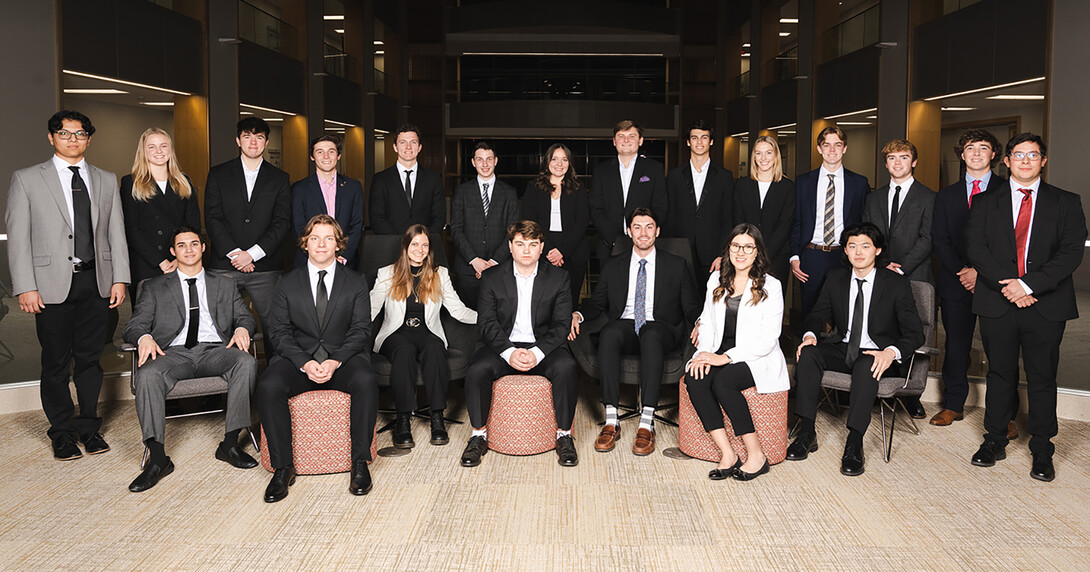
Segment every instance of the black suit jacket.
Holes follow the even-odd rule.
[[[905,193],[893,228],[889,226],[890,213],[889,186],[876,189],[867,196],[863,220],[875,224],[886,238],[886,246],[880,258],[882,266],[892,262],[900,264],[902,272],[910,279],[932,283],[933,279],[930,260],[932,239],[931,234],[935,193],[930,189],[915,179],[907,190],[902,187],[901,193]]]
[[[968,190],[965,178],[939,191],[935,198],[932,221],[932,246],[941,263],[937,283],[937,289],[941,298],[970,298],[973,294],[962,286],[956,274],[963,268],[971,266],[968,257],[965,230],[969,214]],[[1008,180],[998,176],[993,172],[985,192],[990,192],[995,189],[1008,189],[1009,185]]]
[[[451,211],[451,234],[456,250],[456,262],[450,269],[460,274],[474,273],[468,262],[478,257],[486,261],[490,259],[501,262],[511,257],[506,238],[507,227],[518,220],[518,200],[515,188],[495,177],[495,189],[490,189],[491,195],[489,213],[485,217],[479,181],[475,178],[457,186],[454,192]]]
[[[590,217],[602,241],[611,248],[618,238],[623,237],[627,214],[639,207],[651,208],[662,221],[667,221],[669,205],[663,167],[659,162],[637,155],[634,167],[626,202],[620,176],[620,163],[618,157],[613,157],[597,165],[594,170],[589,197]]]
[[[347,260],[347,266],[354,270],[358,268],[358,249],[364,226],[364,199],[362,187],[359,181],[344,176],[338,173],[336,177],[335,218],[348,238],[348,243],[342,256]],[[314,216],[320,214],[328,214],[324,197],[316,173],[292,184],[292,225],[295,238],[300,237],[308,221]],[[306,265],[307,255],[303,250],[296,248],[295,268],[300,268]]]
[[[275,300],[270,310],[269,322],[265,327],[278,354],[272,359],[287,359],[298,369],[310,361],[320,345],[328,352],[330,358],[343,363],[357,355],[369,361],[371,350],[371,326],[369,289],[364,276],[339,265],[335,271],[329,294],[324,326],[319,326],[317,311],[306,267],[295,269],[281,276],[276,289]]]
[[[820,168],[799,176],[796,186],[796,204],[791,236],[791,254],[795,256],[800,255],[802,251],[812,240],[815,231],[818,185],[822,185],[822,194],[829,181],[818,181]],[[867,178],[844,168],[843,222],[845,227],[862,222],[865,201],[870,188]]]
[[[707,173],[699,206],[697,202],[690,161],[670,171],[666,179],[668,192],[668,216],[665,220],[663,236],[686,238],[691,240],[699,273],[708,270],[713,260],[721,255],[724,243],[732,228],[735,184],[733,173],[712,161],[706,164]]]
[[[590,222],[588,194],[582,185],[571,194],[561,192],[560,201],[562,232],[559,244],[550,242],[548,236],[551,220],[551,195],[542,190],[535,181],[531,181],[526,187],[522,200],[522,219],[536,221],[546,233],[544,253],[548,253],[553,248],[557,248],[566,260],[574,258],[577,251],[588,249],[586,231]]]
[[[1041,182],[1037,195],[1028,247],[1026,273],[1020,279],[1033,290],[1032,295],[1039,301],[1030,308],[1037,308],[1043,318],[1052,321],[1064,321],[1077,318],[1078,314],[1071,275],[1081,263],[1087,235],[1086,223],[1080,196]],[[1009,185],[976,196],[970,212],[966,231],[967,251],[970,262],[978,272],[973,304],[973,312],[983,317],[998,318],[1015,306],[1002,295],[999,280],[1018,277],[1011,192]]]
[[[867,332],[880,350],[894,345],[900,352],[904,364],[924,342],[925,338],[909,279],[885,268],[877,268],[867,320]],[[836,333],[826,338],[822,343],[840,343],[850,328],[849,315],[850,282],[854,277],[853,270],[848,268],[836,268],[829,271],[814,307],[804,321],[803,332],[821,332],[825,324],[831,321]]]
[[[374,175],[369,197],[370,217],[370,225],[376,234],[403,234],[412,224],[422,224],[428,226],[430,232],[440,233],[446,223],[445,191],[439,174],[420,166],[419,161],[416,166],[416,178],[411,206],[405,192],[404,183],[397,164]]]
[[[546,355],[564,345],[571,325],[572,303],[568,273],[541,259],[538,265],[531,296],[532,302],[531,315],[536,346]],[[518,299],[513,262],[509,260],[489,269],[482,275],[478,307],[478,325],[481,341],[498,355],[515,345],[509,340],[518,307]]]
[[[168,182],[165,193],[159,193],[147,201],[135,200],[132,195],[133,177],[127,174],[120,181],[120,194],[125,223],[131,273],[131,284],[137,285],[141,280],[163,274],[158,264],[164,260],[176,259],[170,252],[172,234],[176,228],[185,225],[201,231],[201,219],[195,186],[187,175],[192,192],[189,198],[183,200]]]
[[[246,186],[241,159],[236,158],[211,168],[209,172],[205,190],[205,220],[210,242],[211,255],[207,257],[207,268],[226,270],[233,269],[226,254],[236,249],[246,250],[257,244],[265,253],[265,257],[255,263],[255,271],[279,271],[284,268],[280,248],[290,229],[291,195],[288,174],[266,161],[262,161],[251,197],[247,199]]]
[[[789,277],[790,237],[795,215],[796,195],[794,182],[787,178],[783,178],[770,184],[763,206],[761,202],[758,182],[749,177],[736,180],[734,195],[735,199],[733,224],[747,223],[756,225],[761,232],[772,267],[772,274],[786,286]]]

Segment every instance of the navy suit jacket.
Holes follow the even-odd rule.
[[[817,200],[820,168],[799,176],[796,182],[796,197],[795,216],[791,236],[791,256],[798,256],[811,241],[815,230]],[[870,188],[867,178],[844,168],[844,185],[843,222],[845,227],[862,222],[865,201]]]
[[[358,246],[363,233],[364,209],[364,197],[361,183],[338,173],[336,177],[335,218],[348,238],[348,243],[342,256],[347,259],[347,266],[354,270],[358,269]],[[300,237],[308,221],[314,216],[320,214],[328,214],[324,197],[316,173],[292,184],[292,225],[295,238]],[[307,256],[303,250],[296,248],[295,268],[305,267]]]
[[[941,263],[937,283],[937,289],[940,297],[961,299],[971,297],[972,293],[962,286],[956,273],[966,267],[971,267],[967,253],[967,246],[965,238],[965,229],[969,215],[966,180],[963,178],[954,184],[942,189],[936,194],[932,220],[932,246]],[[1007,179],[998,176],[993,172],[984,193],[996,189],[1010,188]],[[976,195],[978,200],[982,195]]]

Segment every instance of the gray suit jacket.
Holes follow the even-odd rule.
[[[150,278],[141,283],[140,291],[131,319],[127,322],[122,335],[126,342],[136,345],[142,336],[150,334],[158,345],[164,349],[180,334],[185,322],[187,311],[178,271]],[[245,328],[252,336],[257,325],[245,304],[234,280],[228,276],[217,275],[206,271],[205,279],[209,309],[217,330],[226,345],[238,327]]]
[[[51,159],[41,164],[16,171],[12,176],[6,215],[9,263],[15,295],[37,290],[46,304],[61,304],[68,296],[73,275],[72,260],[74,253],[73,229],[60,179]],[[113,283],[130,283],[130,270],[121,201],[116,175],[88,164],[91,200],[91,213],[95,244],[95,269],[100,296],[108,297]]]
[[[902,201],[894,227],[890,229],[889,222],[890,216],[888,186],[882,187],[868,194],[864,210],[863,221],[874,223],[881,231],[886,238],[886,246],[880,258],[882,267],[891,262],[900,263],[902,272],[908,279],[934,283],[930,260],[931,256],[931,239],[932,217],[935,193],[920,182],[915,180]]]

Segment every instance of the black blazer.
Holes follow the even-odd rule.
[[[288,174],[266,161],[262,161],[251,197],[247,199],[246,186],[241,159],[236,158],[211,168],[209,172],[205,190],[205,221],[211,244],[206,266],[213,269],[228,270],[233,268],[226,256],[235,249],[246,250],[257,244],[265,253],[265,257],[255,263],[255,271],[279,271],[284,268],[280,249],[285,237],[290,231],[291,194]]]
[[[600,240],[611,248],[619,237],[623,237],[627,214],[639,207],[651,208],[662,222],[667,220],[669,204],[663,167],[659,162],[637,155],[633,171],[626,203],[619,171],[620,165],[618,157],[613,157],[597,165],[594,170],[589,197],[590,218],[597,230]]]
[[[900,352],[904,364],[924,342],[925,338],[909,279],[885,268],[877,268],[867,320],[867,330],[870,337],[880,349],[895,345]],[[822,343],[840,343],[850,328],[849,314],[850,281],[854,276],[853,270],[848,268],[834,268],[829,271],[816,303],[804,321],[803,332],[821,332],[825,324],[831,321],[837,333],[826,338]]]
[[[656,249],[655,291],[652,319],[669,326],[680,340],[688,333],[687,327],[694,323],[702,310],[701,300],[698,300],[689,270],[684,259],[661,249]],[[591,297],[584,301],[580,309],[585,321],[592,320],[605,311],[610,320],[619,320],[626,306],[629,288],[629,273],[633,252],[630,248],[627,252],[613,257],[605,263],[597,285]]]
[[[163,274],[159,266],[160,261],[176,259],[170,252],[172,233],[180,226],[188,226],[201,231],[201,221],[196,188],[187,175],[192,192],[189,198],[182,200],[168,182],[165,193],[158,193],[146,202],[132,197],[133,175],[125,175],[120,182],[120,192],[129,253],[131,284],[136,286],[141,280]]]
[[[271,307],[266,328],[277,354],[273,359],[288,359],[297,369],[313,359],[313,355],[321,344],[329,354],[329,358],[343,363],[358,355],[369,361],[371,350],[371,325],[369,291],[365,277],[340,265],[335,271],[329,295],[324,327],[319,327],[316,307],[306,267],[295,269],[281,276],[276,288],[275,300]]]
[[[546,356],[559,347],[565,347],[566,337],[570,329],[572,309],[570,282],[568,273],[541,259],[539,263],[531,295],[532,303],[531,314],[536,345]],[[513,262],[509,260],[487,270],[482,274],[478,306],[478,325],[481,341],[498,355],[515,345],[509,340],[518,307],[517,286],[515,280]]]
[[[936,194],[932,220],[932,246],[941,263],[937,283],[938,294],[943,298],[970,298],[973,294],[962,286],[956,273],[966,267],[971,267],[966,250],[965,229],[969,214],[967,181],[963,178],[957,182],[941,190]],[[993,172],[985,192],[990,192],[995,189],[1008,189],[1009,185],[1008,180],[998,176]]]
[[[889,186],[876,189],[869,194],[866,200],[863,220],[875,224],[886,238],[886,246],[880,257],[880,264],[885,265],[892,261],[900,264],[902,272],[911,280],[923,281],[933,283],[933,277],[931,267],[931,233],[935,193],[930,189],[915,179],[910,188],[901,190],[905,194],[900,206],[895,226],[891,229],[889,223],[890,213]]]
[[[364,226],[364,197],[362,187],[359,181],[344,176],[338,173],[336,177],[335,218],[349,239],[344,254],[348,266],[354,270],[358,269],[358,249]],[[292,225],[295,238],[300,238],[307,223],[314,216],[320,214],[328,214],[324,197],[316,173],[292,184]],[[306,265],[307,255],[303,250],[296,248],[295,267],[300,268]]]
[[[438,173],[422,167],[419,162],[415,168],[417,170],[412,205],[406,196],[403,182],[397,164],[374,175],[369,198],[370,226],[376,234],[403,234],[412,224],[422,224],[428,226],[430,232],[440,233],[446,223],[445,191]]]
[[[699,206],[697,203],[690,162],[686,163],[672,170],[667,177],[668,201],[668,217],[664,223],[663,236],[687,238],[692,243],[698,272],[702,274],[709,269],[713,260],[721,255],[724,242],[732,229],[735,181],[732,172],[710,160],[706,166],[707,174]]]
[[[1086,222],[1079,195],[1054,187],[1042,181],[1038,190],[1028,247],[1026,273],[1021,279],[1033,290],[1032,295],[1039,301],[1033,305],[1046,320],[1063,321],[1077,318],[1078,314],[1071,275],[1081,263],[1087,235]],[[970,211],[966,231],[967,251],[970,262],[978,272],[972,312],[984,317],[998,318],[1015,306],[1002,295],[999,280],[1018,277],[1015,237],[1010,185],[977,195]]]
[[[819,183],[823,185],[822,189],[826,188],[828,183],[818,181],[819,168],[799,176],[796,185],[796,204],[791,236],[791,254],[796,257],[812,240],[815,231],[818,188]],[[844,168],[843,222],[845,227],[862,222],[865,200],[870,188],[867,178]]]
[[[501,262],[511,257],[506,238],[507,227],[518,220],[518,200],[515,188],[496,177],[491,194],[489,213],[485,217],[478,179],[474,178],[457,186],[454,192],[451,211],[451,235],[456,251],[456,262],[450,267],[455,273],[466,274],[473,272],[469,262],[478,257],[486,261],[490,259]]]
[[[750,177],[737,179],[734,194],[735,201],[733,224],[747,223],[755,225],[761,231],[772,267],[771,273],[786,286],[789,277],[790,237],[795,215],[796,193],[794,182],[785,177],[771,183],[763,204],[761,203],[758,182]]]
[[[565,259],[565,266],[568,259],[576,259],[577,253],[589,252],[586,230],[590,222],[588,194],[582,185],[571,194],[561,192],[560,201],[562,232],[559,243],[552,243],[549,239],[549,231],[551,220],[551,195],[542,190],[535,181],[531,181],[526,187],[522,200],[522,219],[536,221],[546,233],[543,253],[547,253],[556,247]]]

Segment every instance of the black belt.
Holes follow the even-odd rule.
[[[73,263],[73,272],[76,273],[93,270],[95,267],[95,262],[93,259],[88,261],[82,261],[78,263]]]

